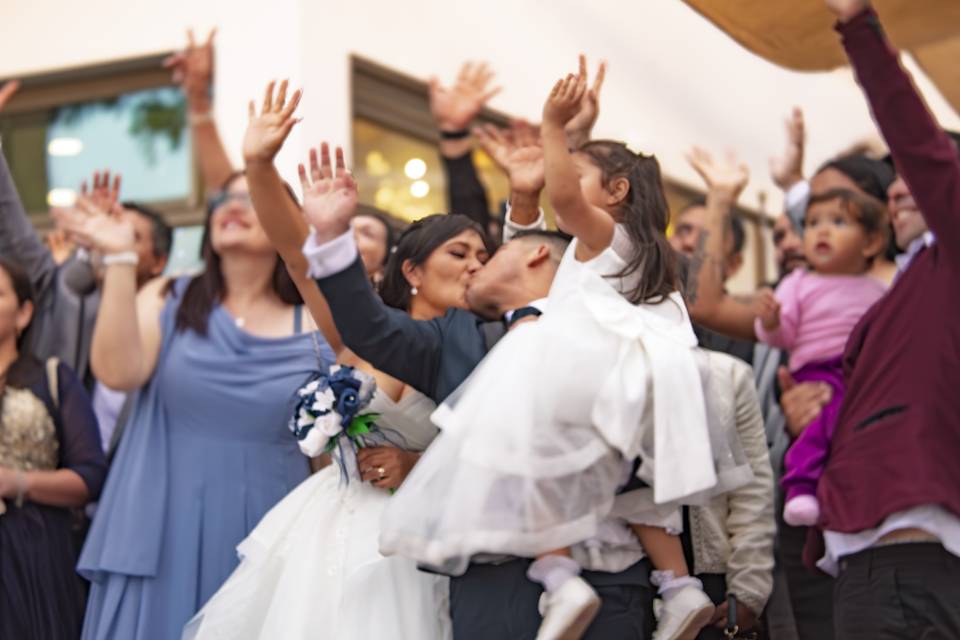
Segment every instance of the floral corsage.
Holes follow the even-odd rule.
[[[380,416],[374,413],[361,413],[369,404],[376,389],[376,383],[372,376],[349,366],[333,365],[326,374],[318,373],[297,392],[297,405],[289,426],[298,441],[301,452],[311,457],[330,452],[337,448],[342,439],[346,439],[354,449],[375,444],[378,430],[374,421]]]

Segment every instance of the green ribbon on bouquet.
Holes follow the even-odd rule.
[[[371,427],[380,416],[380,414],[374,413],[355,416],[345,431],[345,435],[359,448],[364,448],[365,445],[361,436],[372,433]],[[337,447],[337,442],[341,436],[339,435],[330,440],[324,449],[323,453],[330,453]]]

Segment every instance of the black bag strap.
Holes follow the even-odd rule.
[[[735,594],[729,593],[727,597],[728,612],[726,625],[724,629],[724,635],[727,640],[756,640],[758,637],[758,633],[754,631],[742,633],[737,622],[738,618],[738,601]]]

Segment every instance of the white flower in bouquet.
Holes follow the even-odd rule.
[[[298,430],[313,425],[316,420],[316,416],[308,411],[305,407],[301,407],[297,419],[296,426]]]
[[[330,411],[314,418],[313,426],[304,438],[299,440],[299,447],[304,454],[310,457],[315,457],[323,453],[332,438],[336,437],[342,433],[341,418],[336,412]]]
[[[321,381],[320,379],[313,380],[303,387],[299,389],[298,394],[301,397],[307,397],[316,392],[320,385]]]
[[[360,400],[361,406],[366,406],[371,400],[376,388],[376,382],[373,376],[360,371],[355,371],[355,375],[361,382],[361,386],[358,393]]]
[[[335,406],[336,400],[333,390],[328,387],[320,392],[315,392],[314,397],[314,401],[311,406],[311,410],[319,414],[329,411]]]

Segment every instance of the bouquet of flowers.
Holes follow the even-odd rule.
[[[298,442],[302,452],[311,457],[330,452],[337,448],[341,440],[345,439],[357,449],[376,443],[375,435],[377,431],[375,421],[380,415],[372,413],[361,413],[369,404],[376,389],[376,383],[372,376],[349,366],[333,365],[327,373],[318,373],[297,392],[298,403],[289,425]]]

